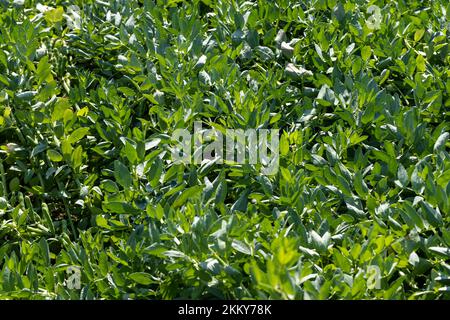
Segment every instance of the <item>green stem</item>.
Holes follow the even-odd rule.
[[[0,159],[0,171],[2,183],[2,196],[6,198],[6,199],[8,198],[8,194],[7,187],[6,177],[5,173],[2,159]]]
[[[64,206],[66,210],[68,218],[69,224],[70,226],[75,239],[78,238],[75,226],[71,217],[70,207],[69,204],[65,198],[63,196],[62,200],[63,199]],[[62,193],[64,189],[64,188],[61,184],[61,182],[57,179],[55,179],[57,183],[59,191]]]

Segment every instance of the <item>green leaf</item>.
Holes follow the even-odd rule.
[[[79,168],[82,164],[82,162],[83,150],[81,146],[78,146],[73,152],[71,156],[72,167],[75,169]]]
[[[416,68],[418,72],[424,72],[426,69],[426,64],[425,60],[423,56],[419,54],[416,59]]]
[[[425,30],[423,29],[417,29],[414,34],[414,41],[416,41],[416,42],[420,40],[423,36],[425,32]]]
[[[49,211],[48,206],[46,203],[42,203],[42,214],[47,226],[50,230],[52,234],[55,234],[55,228]]]
[[[110,229],[110,227],[106,218],[105,218],[101,215],[97,215],[95,220],[97,225],[98,226],[103,228]]]
[[[53,81],[53,77],[51,73],[51,66],[48,62],[48,56],[44,56],[39,62],[36,71],[36,75],[39,81],[39,84],[43,83],[44,81],[49,82]]]
[[[283,156],[288,154],[289,150],[289,143],[287,138],[286,135],[283,134],[280,139],[280,155],[282,155]]]
[[[417,212],[411,204],[410,202],[406,201],[405,200],[402,204],[403,206],[402,208],[407,218],[412,220],[414,224],[415,227],[424,228],[424,226],[422,218]]]
[[[103,180],[102,180],[100,185],[102,189],[103,189],[108,192],[112,193],[116,193],[120,191],[119,188],[115,182],[111,180],[107,179]]]
[[[65,111],[70,107],[70,104],[68,99],[66,98],[59,98],[54,107],[54,109],[52,115],[52,122],[54,122],[58,120],[63,119]]]
[[[63,156],[57,151],[53,149],[48,149],[47,151],[47,155],[50,160],[54,162],[59,162],[63,160]]]
[[[202,186],[193,186],[183,191],[177,198],[172,205],[173,208],[175,209],[181,206],[189,199],[195,198],[198,194],[200,194],[203,188]]]
[[[135,282],[142,285],[148,285],[156,282],[152,277],[150,274],[143,272],[134,272],[129,275],[129,278],[133,280]]]
[[[243,191],[235,203],[233,204],[231,208],[231,212],[238,211],[242,212],[246,212],[248,204],[248,196],[246,191]]]
[[[127,141],[124,148],[126,156],[130,163],[136,163],[138,157],[136,149],[132,144]]]
[[[445,258],[450,258],[450,248],[445,247],[441,247],[433,246],[434,247],[429,247],[428,250],[437,254]]]
[[[29,101],[33,99],[37,93],[37,91],[24,91],[16,94],[16,98],[22,101]]]
[[[447,132],[445,132],[441,134],[436,141],[433,149],[435,153],[436,153],[444,149],[446,144],[449,140],[449,133]]]
[[[50,264],[50,252],[48,244],[45,238],[41,238],[39,242],[40,250],[45,263],[48,267]]]
[[[432,225],[435,227],[440,227],[443,223],[442,217],[439,211],[431,207],[427,202],[421,200],[420,204],[422,208],[427,221]]]
[[[110,212],[120,214],[132,214],[137,213],[140,211],[136,209],[133,206],[126,202],[120,201],[110,201],[105,203],[104,204],[105,209],[109,211]]]
[[[18,191],[20,188],[20,181],[18,177],[14,177],[9,183],[9,187],[10,191],[15,192],[13,191]]]
[[[398,167],[397,177],[400,182],[402,186],[402,187],[406,187],[408,185],[409,181],[408,173],[407,172],[403,165],[400,163]]]
[[[64,11],[63,7],[57,7],[57,8],[49,10],[44,13],[44,17],[46,21],[52,24],[54,24],[63,20],[63,17]]]
[[[131,187],[133,182],[131,174],[127,167],[121,162],[119,160],[115,160],[114,163],[114,176],[116,180],[123,188],[128,189]]]
[[[44,143],[40,143],[32,150],[31,155],[32,158],[35,157],[42,152],[46,150],[48,146]]]
[[[311,236],[312,243],[315,249],[319,251],[320,252],[326,252],[329,244],[331,234],[327,231],[323,236],[320,236],[315,230],[311,230],[310,234]]]
[[[224,203],[224,201],[227,195],[227,183],[225,179],[221,179],[221,180],[218,185],[216,192],[215,203],[218,204]]]
[[[72,144],[79,141],[80,140],[89,132],[89,128],[85,127],[81,127],[73,131],[67,140],[68,142]]]
[[[233,238],[232,244],[231,244],[233,248],[237,251],[247,255],[251,255],[251,249],[248,245],[241,241],[234,239]]]
[[[135,91],[130,88],[126,87],[120,87],[117,89],[125,95],[129,97],[133,97],[136,94]]]
[[[163,168],[163,164],[160,158],[158,157],[156,157],[151,165],[150,170],[148,174],[148,176],[152,186],[154,187],[157,185],[160,178],[162,174]]]
[[[369,190],[366,184],[363,179],[361,172],[358,171],[355,175],[354,178],[354,186],[356,191],[360,197],[365,198],[368,194]]]
[[[262,187],[263,190],[266,195],[270,197],[273,195],[273,188],[272,184],[270,180],[267,176],[261,176],[257,178]]]
[[[285,73],[289,78],[296,80],[299,80],[305,77],[309,77],[313,75],[313,73],[311,71],[299,66],[298,67],[291,63],[286,64]]]
[[[424,183],[422,178],[420,177],[419,172],[417,166],[413,171],[412,175],[411,176],[411,181],[413,190],[419,193],[421,192],[421,188],[423,187]]]
[[[369,46],[365,46],[361,48],[361,56],[364,61],[366,61],[370,58],[372,51],[371,47]]]

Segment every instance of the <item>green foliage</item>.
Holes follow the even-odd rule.
[[[336,1],[221,1],[119,1],[0,1],[0,299],[129,299],[215,298],[298,299],[449,299],[450,258],[450,109],[449,3],[445,1],[370,1],[381,9],[381,25],[377,29],[365,0]],[[176,164],[170,158],[172,132],[180,127],[192,131],[194,120],[216,128],[244,129],[266,127],[280,130],[280,168],[275,176],[260,176],[258,165]],[[68,287],[71,266],[79,268],[81,289]]]

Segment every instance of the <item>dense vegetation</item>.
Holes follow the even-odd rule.
[[[269,298],[274,299],[439,299],[450,297],[450,142],[450,76],[449,59],[450,6],[447,1],[280,0],[126,1],[0,0],[0,298],[71,299]],[[280,165],[277,175],[261,176],[259,165],[177,164],[171,160],[172,133],[177,127],[192,130],[194,120],[222,131],[226,128],[272,128],[280,131]],[[68,285],[76,270],[80,270],[80,288]]]

